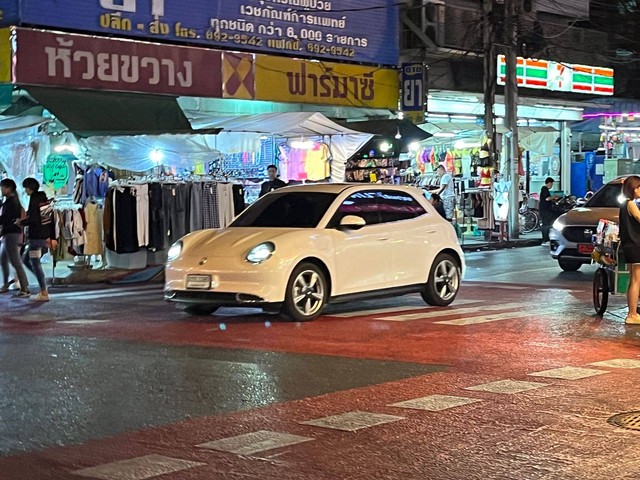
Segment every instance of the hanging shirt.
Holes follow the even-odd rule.
[[[313,149],[307,151],[306,157],[305,170],[307,174],[307,178],[310,180],[315,181],[323,180],[330,176],[330,151],[327,145],[323,143],[316,143]]]

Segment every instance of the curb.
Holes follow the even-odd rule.
[[[469,245],[461,245],[461,247],[464,252],[487,251],[500,250],[504,249],[519,248],[536,246],[540,246],[542,243],[541,239],[530,239],[525,240],[513,240],[501,242],[488,242]]]

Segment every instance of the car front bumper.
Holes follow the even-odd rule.
[[[550,254],[553,259],[564,259],[578,261],[585,263],[591,263],[591,253],[586,251],[579,251],[585,248],[580,246],[585,244],[575,242],[571,242],[564,237],[561,232],[551,227],[549,234],[550,244]]]

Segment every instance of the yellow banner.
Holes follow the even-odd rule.
[[[263,55],[256,55],[255,64],[255,72],[256,100],[334,105],[372,108],[397,109],[398,103],[398,74],[396,70],[342,64],[329,62],[317,62]]]
[[[11,68],[12,60],[10,36],[11,32],[11,28],[0,29],[0,83],[11,83]]]

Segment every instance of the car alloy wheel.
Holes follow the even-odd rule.
[[[309,263],[303,263],[294,269],[287,288],[287,293],[285,301],[285,312],[286,316],[295,321],[307,321],[315,319],[319,316],[327,301],[327,282],[324,273],[316,265]]]
[[[437,256],[432,265],[428,281],[422,292],[422,297],[428,304],[436,306],[446,306],[453,302],[458,292],[460,284],[460,269],[454,258],[450,254],[442,253]]]

